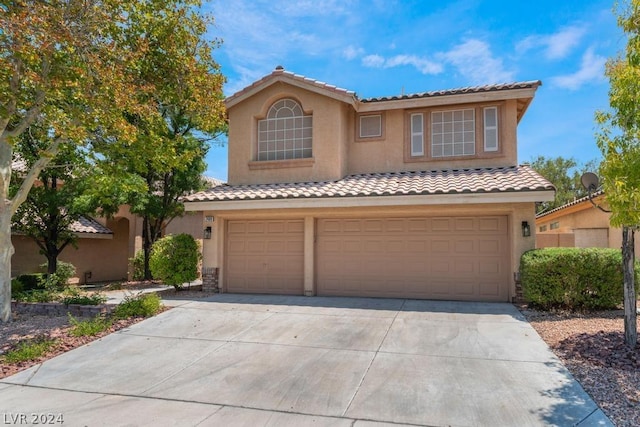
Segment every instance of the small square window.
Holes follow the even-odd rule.
[[[382,115],[368,115],[366,116],[360,116],[359,131],[359,138],[367,138],[382,137]]]

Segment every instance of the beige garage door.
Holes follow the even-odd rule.
[[[302,220],[276,220],[242,221],[231,220],[227,222],[226,257],[226,288],[229,293],[256,293],[295,294],[302,295],[304,287],[303,274],[304,225]]]
[[[317,290],[320,295],[364,296],[485,301],[508,301],[509,269],[508,222],[505,216],[486,217],[448,217],[381,219],[326,219],[318,221],[317,272]]]

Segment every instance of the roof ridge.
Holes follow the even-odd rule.
[[[500,83],[484,85],[470,86],[455,88],[412,93],[408,94],[364,98],[359,100],[364,103],[397,100],[422,98],[460,94],[486,92],[493,91],[532,88],[536,88],[543,83],[539,80],[528,80],[530,81],[525,81],[506,83]]]

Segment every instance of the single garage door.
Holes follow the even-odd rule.
[[[304,290],[303,273],[304,225],[302,220],[269,220],[249,221],[231,220],[227,222],[226,255],[226,282],[227,292],[236,293],[257,293],[290,294],[302,295]]]
[[[324,219],[318,221],[317,272],[317,290],[319,295],[334,295],[488,301],[508,301],[509,271],[508,221],[506,216],[487,216],[483,217],[452,217],[377,219]]]

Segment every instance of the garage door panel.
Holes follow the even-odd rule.
[[[226,287],[228,292],[240,292],[286,294],[303,294],[303,269],[304,227],[302,220],[279,220],[241,221],[229,220],[227,224],[226,255]]]
[[[345,220],[318,220],[317,233],[317,290],[319,295],[346,295],[504,301],[508,300],[508,274],[509,256],[507,217],[466,217],[408,218]],[[380,232],[373,234],[374,224]]]

